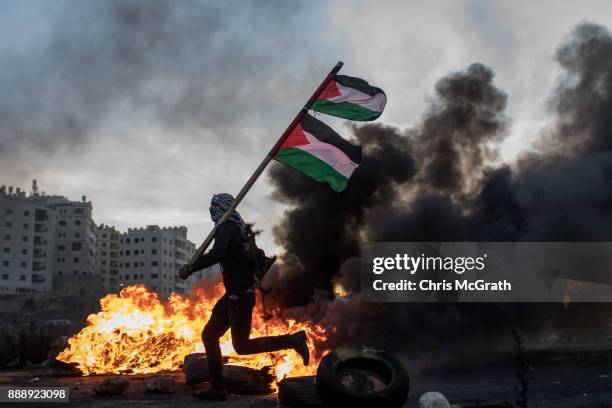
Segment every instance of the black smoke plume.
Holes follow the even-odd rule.
[[[326,348],[348,343],[376,344],[411,354],[487,345],[490,349],[509,341],[511,328],[518,329],[534,338],[553,335],[598,334],[610,331],[612,311],[607,305],[591,304],[571,305],[567,308],[559,304],[367,304],[360,301],[358,278],[359,242],[367,241],[610,241],[612,235],[612,35],[604,27],[585,23],[578,25],[557,51],[557,59],[565,71],[551,99],[556,119],[553,125],[542,130],[542,141],[533,150],[522,155],[515,163],[500,165],[495,161],[499,145],[509,131],[509,119],[505,116],[506,94],[493,83],[494,72],[479,63],[438,80],[430,107],[419,125],[406,131],[378,124],[352,127],[353,142],[363,145],[364,159],[345,192],[338,194],[281,165],[271,171],[276,198],[290,206],[274,232],[278,242],[286,250],[281,266],[270,279],[276,303],[295,307],[287,313],[299,318],[314,321],[329,330]],[[333,299],[333,287],[339,281],[352,295],[347,299]]]

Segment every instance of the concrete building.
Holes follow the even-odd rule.
[[[34,180],[29,196],[19,188],[0,186],[0,293],[20,293],[32,291],[54,291],[69,295],[88,295],[97,296],[103,292],[119,292],[124,285],[142,283],[165,299],[174,291],[183,292],[204,276],[220,272],[218,266],[197,273],[183,281],[176,277],[177,270],[189,260],[195,251],[195,245],[187,239],[187,227],[162,228],[152,225],[142,228],[131,228],[124,234],[105,224],[96,226],[92,218],[92,204],[83,196],[81,201],[71,201],[61,196],[40,194]]]
[[[53,266],[53,253],[55,233],[55,213],[40,202],[28,199],[25,193],[18,188],[14,192],[12,187],[1,186],[0,194],[0,293],[22,293],[35,290],[42,291],[48,291],[52,290]]]
[[[2,248],[0,264],[0,293],[19,293],[36,290],[40,291],[63,290],[54,285],[54,275],[90,275],[95,273],[95,249],[94,223],[91,217],[92,205],[83,197],[81,202],[71,201],[64,197],[40,194],[34,179],[31,194],[27,194],[18,188],[13,191],[13,187],[0,186],[0,247]]]
[[[102,224],[96,228],[96,271],[101,275],[103,284],[106,289],[111,292],[117,292],[120,290],[119,273],[119,256],[120,232],[113,227]]]
[[[143,284],[148,288],[157,292],[162,298],[166,298],[173,292],[183,292],[189,289],[192,284],[207,274],[215,273],[216,268],[211,268],[198,272],[185,281],[176,278],[176,272],[182,265],[186,264],[195,251],[195,245],[187,239],[187,228],[183,226],[162,228],[156,225],[150,225],[145,228],[131,228],[119,237],[119,278],[122,286],[139,283]]]

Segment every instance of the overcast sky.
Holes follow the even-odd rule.
[[[561,75],[553,53],[575,24],[585,20],[612,27],[612,3],[608,1],[490,1],[486,0],[412,1],[264,1],[259,2],[229,1],[16,1],[3,1],[0,30],[0,183],[28,188],[35,177],[42,190],[77,200],[84,194],[93,202],[95,221],[124,229],[152,224],[188,226],[190,239],[199,244],[211,228],[207,207],[213,192],[236,193],[316,86],[337,60],[345,61],[344,74],[358,76],[387,91],[388,108],[378,121],[403,128],[414,126],[426,109],[435,81],[449,72],[463,69],[477,61],[496,71],[495,84],[509,94],[507,114],[513,122],[503,148],[503,159],[509,161],[534,141],[549,119],[546,103]],[[265,230],[262,240],[263,247],[274,248],[270,229],[285,207],[270,198],[272,189],[264,174],[239,208],[244,217]],[[342,121],[323,118],[345,136],[349,135]]]

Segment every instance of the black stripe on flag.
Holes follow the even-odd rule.
[[[342,75],[336,75],[335,80],[340,84],[346,87],[352,88],[371,96],[373,96],[379,93],[385,94],[383,90],[377,87],[370,86],[365,80],[359,78]]]
[[[354,145],[347,141],[339,135],[332,129],[324,123],[308,114],[306,114],[302,119],[300,123],[303,130],[311,134],[322,142],[330,144],[336,147],[347,155],[354,163],[361,163],[361,146]]]

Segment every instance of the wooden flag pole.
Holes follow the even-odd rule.
[[[334,79],[335,75],[343,66],[343,62],[339,61],[315,91],[304,106],[289,125],[270,151],[251,176],[235,198],[234,201],[217,223],[218,225],[227,220],[232,213],[234,211],[273,158],[287,138],[310,108],[317,99],[320,94],[330,82]],[[195,260],[203,254],[214,238],[216,227],[215,226],[190,260],[188,265],[191,266]]]

